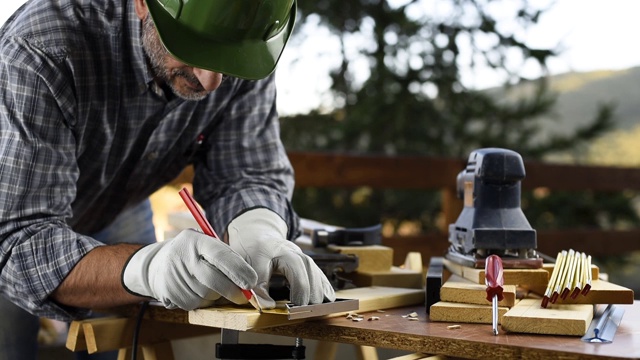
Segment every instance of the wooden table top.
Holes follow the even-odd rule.
[[[583,342],[578,336],[558,336],[500,332],[497,337],[492,334],[491,325],[479,324],[460,324],[460,329],[447,329],[453,323],[430,322],[423,306],[406,307],[377,312],[362,313],[364,321],[355,322],[344,317],[308,321],[298,324],[250,330],[254,332],[294,337],[395,349],[457,357],[487,359],[545,359],[556,358],[569,359],[640,358],[640,301],[635,301],[634,305],[618,305],[626,310],[612,344],[598,344]],[[402,316],[416,311],[419,321],[412,321]],[[367,320],[372,316],[378,316],[379,320]]]

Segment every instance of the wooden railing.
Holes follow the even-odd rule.
[[[461,201],[456,196],[456,175],[466,166],[466,159],[455,159],[431,157],[388,157],[322,153],[288,152],[296,174],[296,184],[297,188],[310,187],[351,188],[365,186],[378,189],[411,189],[440,190],[442,195],[442,210],[446,224],[454,223],[462,207]],[[592,166],[560,165],[525,161],[526,178],[522,182],[523,189],[547,188],[551,191],[574,191],[589,190],[603,192],[618,192],[628,190],[640,190],[640,169]],[[596,256],[622,255],[640,249],[640,228],[622,231],[585,229],[538,230],[538,251],[553,256],[560,250],[572,248]],[[434,256],[442,256],[446,251],[448,244],[446,228],[439,232],[408,237],[398,236],[383,239],[384,244],[394,248],[394,263],[400,265],[409,251],[421,251],[424,260]]]

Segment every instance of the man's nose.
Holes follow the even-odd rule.
[[[199,81],[202,86],[208,91],[212,91],[216,89],[219,85],[221,80],[222,75],[219,73],[194,67],[193,72],[196,77]]]

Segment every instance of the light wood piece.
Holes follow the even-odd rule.
[[[551,304],[546,308],[541,308],[539,299],[523,299],[507,312],[502,318],[502,328],[508,331],[522,333],[565,335],[584,336],[593,317],[593,305],[565,305]]]
[[[564,299],[558,298],[556,303],[563,304],[632,304],[634,301],[634,291],[628,288],[602,280],[593,280],[591,290],[585,295],[578,295],[574,300],[568,296]],[[546,287],[538,286],[540,287],[525,287],[529,290],[537,294],[543,294],[546,288]]]
[[[350,273],[346,273],[341,276],[351,280],[355,286],[359,287],[378,286],[392,287],[411,288],[423,288],[423,275],[422,271],[416,271],[409,269],[400,268],[393,266],[390,270],[384,271],[358,271]]]
[[[353,254],[357,256],[359,263],[356,270],[365,272],[384,271],[389,271],[393,265],[393,249],[390,247],[380,245],[364,246],[344,246],[330,245],[326,247],[330,251],[343,254]]]
[[[538,269],[503,269],[504,285],[514,285],[547,286],[549,279],[549,272],[542,268]],[[445,258],[444,263],[445,267],[454,274],[479,284],[485,284],[485,273],[484,269],[479,269],[463,266],[453,262]]]
[[[304,320],[288,320],[286,311],[282,309],[264,310],[262,314],[253,308],[227,306],[229,307],[216,307],[194,310],[189,312],[189,323],[194,324],[244,331],[251,329],[291,324],[303,321]],[[419,304],[424,302],[424,289],[410,289],[372,286],[370,287],[358,288],[336,291],[337,298],[352,299],[359,299],[359,312]],[[326,317],[344,316],[347,312],[339,312]]]
[[[466,304],[440,301],[440,302],[431,305],[429,317],[431,321],[462,323],[492,324],[492,305],[488,305]],[[498,319],[500,323],[502,318],[510,308],[505,307],[498,307]]]
[[[486,298],[486,285],[477,284],[469,280],[453,274],[442,286],[440,290],[440,297],[441,301],[450,302],[471,304],[486,305],[491,303]],[[516,285],[503,285],[503,291],[504,299],[499,302],[499,306],[507,307],[511,307],[514,305],[516,297]]]

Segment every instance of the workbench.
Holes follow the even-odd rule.
[[[311,321],[300,324],[252,330],[261,333],[286,336],[294,336],[325,341],[365,345],[456,357],[486,359],[592,359],[615,358],[640,359],[640,301],[635,301],[633,305],[618,305],[626,310],[612,344],[595,344],[583,342],[576,336],[563,336],[539,335],[501,332],[498,336],[493,336],[490,325],[482,324],[460,324],[460,329],[447,329],[453,323],[429,321],[423,306],[413,306],[387,310],[383,313],[364,313],[365,318],[372,315],[379,316],[381,320],[373,321],[352,322],[344,318],[335,318]],[[401,316],[416,311],[419,316],[419,321],[409,321]]]
[[[250,329],[251,332],[324,341],[395,349],[427,354],[436,354],[454,357],[488,359],[598,359],[617,358],[636,359],[640,358],[640,301],[635,301],[633,305],[618,305],[626,310],[612,344],[595,344],[583,342],[576,336],[564,336],[538,335],[500,332],[497,337],[492,334],[490,325],[482,324],[462,324],[456,329],[448,329],[453,323],[441,322],[430,322],[422,305],[388,309],[383,312],[374,311],[361,313],[365,321],[355,322],[343,316],[323,319],[309,319],[303,322],[297,321],[289,325]],[[155,308],[150,315],[157,320],[185,323],[186,319],[184,311]],[[418,321],[412,321],[403,316],[414,312],[418,314]],[[367,320],[373,316],[380,320]]]

